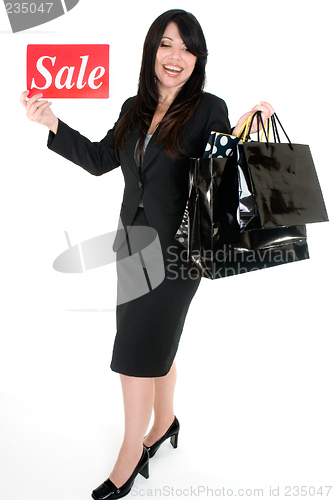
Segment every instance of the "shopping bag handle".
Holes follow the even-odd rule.
[[[250,118],[250,123],[247,130],[250,131],[252,127],[254,119],[257,118],[257,136],[258,142],[262,141],[263,134],[265,135],[266,143],[269,150],[270,138],[270,125],[272,125],[274,143],[281,143],[280,135],[279,135],[277,123],[278,123],[287,139],[289,147],[294,150],[293,146],[290,139],[280,121],[276,113],[273,114],[267,121],[267,125],[268,133],[266,132],[266,128],[263,122],[262,116],[262,112],[258,109]],[[263,133],[261,139],[259,133],[259,121],[261,125]],[[244,143],[248,140],[250,136],[249,132],[246,136]]]
[[[265,135],[267,147],[269,148],[269,140],[264,123],[263,124],[262,113],[259,109],[249,118],[250,122],[248,128],[248,132],[244,141],[244,137],[243,140],[244,142],[248,141],[250,137],[250,132],[255,118],[257,118],[257,138],[258,142],[261,142],[259,130],[259,122],[261,123],[262,127],[263,134]]]
[[[293,151],[293,147],[288,135],[287,134],[278,117],[275,112],[271,117],[272,126],[274,138],[274,142],[278,142],[281,143],[280,137],[279,135],[276,121],[277,121],[281,128],[288,141],[290,147]]]
[[[240,138],[244,141],[247,134],[249,123],[253,115],[249,115],[251,116],[247,119],[242,127],[241,126],[238,132],[237,131],[236,137]]]
[[[249,116],[243,125],[239,130],[236,136],[237,137],[242,138],[242,141],[245,142],[249,139],[250,135],[250,129],[251,129],[256,112]],[[258,141],[262,142],[262,138],[265,132],[266,140],[268,143],[269,141],[269,132],[268,135],[268,139],[265,131],[265,127],[263,125],[262,129],[263,129],[262,135],[260,140],[259,137],[259,132],[258,135]],[[258,133],[259,131],[259,122],[258,124]],[[261,116],[261,120],[262,122],[262,118]],[[261,111],[258,112],[261,113]]]

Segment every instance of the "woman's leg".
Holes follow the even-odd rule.
[[[142,454],[142,442],[150,421],[152,410],[154,407],[154,423],[148,435],[144,440],[146,447],[151,445],[163,436],[174,420],[173,400],[176,381],[176,366],[174,362],[168,374],[162,377],[150,378],[143,378],[120,375],[123,394],[125,418],[125,428],[124,439],[116,462],[113,470],[110,475],[110,480],[118,487],[122,486],[131,475],[139,460]]]
[[[123,442],[116,462],[113,470],[110,475],[110,479],[117,487],[121,487],[127,480],[133,472],[142,455],[143,447],[142,443],[149,424],[152,412],[154,397],[154,378],[143,378],[126,376],[121,374],[120,377],[122,386],[125,418],[125,429]]]
[[[153,378],[155,388],[154,405],[153,404],[154,412],[154,423],[149,433],[144,440],[144,444],[149,447],[164,435],[174,420],[174,408],[173,404],[174,400],[174,393],[177,375],[175,362],[174,362],[168,374],[162,377]]]

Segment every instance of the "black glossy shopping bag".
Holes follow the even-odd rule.
[[[258,133],[258,141],[246,141],[238,145],[238,167],[243,187],[240,191],[240,209],[239,220],[241,229],[266,228],[304,224],[327,221],[328,217],[312,156],[308,145],[291,143],[275,113],[271,119],[274,142],[270,142],[265,129],[266,142],[260,142]],[[281,144],[278,129],[278,123],[289,141]],[[261,119],[261,114],[256,112],[251,121],[257,116],[258,124]]]
[[[236,154],[226,158],[200,158],[191,160],[190,171],[190,196],[188,202],[188,261],[189,269],[203,277],[214,279],[240,274],[309,258],[306,236],[306,225],[295,225],[287,227],[278,227],[263,229],[241,230],[239,223],[239,195],[240,185]]]

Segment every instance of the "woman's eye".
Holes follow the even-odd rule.
[[[161,45],[161,47],[170,47],[170,45],[166,43],[162,42]]]

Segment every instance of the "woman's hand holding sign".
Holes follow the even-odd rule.
[[[30,91],[28,90],[22,93],[20,100],[22,104],[26,110],[26,114],[29,119],[30,120],[45,126],[49,128],[53,132],[56,134],[58,126],[58,119],[53,112],[49,106],[53,103],[50,101],[42,100],[43,94],[36,94],[27,100],[27,97]]]

